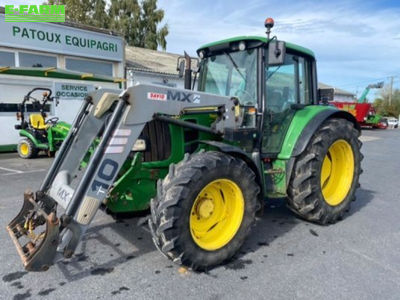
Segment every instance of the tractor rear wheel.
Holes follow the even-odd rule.
[[[182,264],[195,270],[205,270],[222,263],[233,256],[241,247],[255,220],[256,205],[260,189],[256,181],[255,174],[244,161],[219,152],[210,151],[185,156],[184,160],[176,165],[171,165],[168,174],[164,180],[158,182],[157,195],[151,202],[151,216],[149,223],[155,245],[163,254],[178,264]]]
[[[313,136],[305,151],[297,157],[292,174],[288,190],[288,205],[291,210],[301,217],[309,221],[321,224],[334,223],[342,218],[345,212],[349,209],[351,201],[355,199],[355,194],[356,190],[359,186],[359,177],[361,173],[361,161],[363,157],[360,150],[362,144],[358,138],[360,134],[351,122],[344,119],[329,119],[323,123]]]
[[[30,139],[24,138],[19,141],[17,148],[18,153],[21,158],[27,159],[35,157],[37,155],[38,151],[34,144]]]

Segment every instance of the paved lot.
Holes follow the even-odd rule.
[[[4,228],[8,222],[20,209],[22,202],[22,193],[26,187],[38,188],[51,159],[20,160],[13,154],[0,154],[0,227],[0,299],[52,298],[57,299],[73,298],[78,299],[154,299],[158,298],[241,299],[399,299],[400,291],[400,180],[400,130],[367,131],[363,133],[365,159],[363,165],[365,171],[361,178],[361,187],[350,211],[342,222],[332,226],[321,227],[298,220],[281,202],[271,202],[266,208],[265,215],[260,219],[238,257],[230,263],[205,273],[196,273],[180,269],[158,253],[153,245],[147,228],[137,225],[139,218],[132,218],[116,222],[109,216],[99,211],[78,253],[83,253],[71,262],[57,264],[45,273],[25,273],[13,245]]]

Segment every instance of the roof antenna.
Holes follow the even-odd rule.
[[[272,29],[274,25],[274,20],[272,18],[268,18],[266,19],[264,24],[267,30],[266,32],[267,36],[268,41],[270,38],[271,29]]]

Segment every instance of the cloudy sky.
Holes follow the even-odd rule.
[[[318,63],[318,73],[320,81],[360,94],[367,85],[379,81],[389,82],[389,76],[395,76],[394,83],[396,87],[400,87],[400,1],[396,0],[300,0],[204,0],[200,1],[182,0],[159,0],[159,6],[165,10],[165,21],[169,24],[170,32],[167,38],[167,52],[181,53],[185,50],[192,54],[202,44],[221,39],[238,35],[265,35],[263,23],[266,17],[274,17],[276,26],[273,30],[279,39],[299,44],[314,50]],[[12,4],[39,4],[44,1],[25,1],[15,0]],[[0,5],[4,6],[7,1],[0,1]]]
[[[264,35],[263,21],[266,17],[273,16],[276,25],[273,30],[279,39],[289,41],[310,48],[315,52],[318,63],[318,73],[320,81],[360,94],[367,84],[379,81],[389,82],[388,76],[398,76],[393,79],[396,86],[400,86],[400,1],[342,0],[327,1],[323,0],[304,0],[300,1],[286,0],[233,0],[229,1],[217,0],[190,1],[176,0],[159,0],[159,4],[166,12],[166,20],[170,27],[170,33],[167,40],[168,44],[167,51],[181,53],[184,49],[194,54],[196,48],[201,44],[220,39],[237,35]]]

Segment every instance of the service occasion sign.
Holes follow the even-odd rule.
[[[6,46],[18,48],[24,48],[34,50],[86,57],[90,57],[116,61],[123,61],[123,51],[124,43],[121,37],[94,32],[90,32],[75,28],[51,23],[15,23],[5,22],[5,16],[0,14],[0,29],[1,35],[0,42],[0,46]]]
[[[54,82],[54,88],[55,96],[59,98],[57,99],[64,100],[83,100],[89,92],[93,91],[94,90],[94,86],[89,84],[85,84],[65,83],[60,83],[56,82],[55,84]]]

